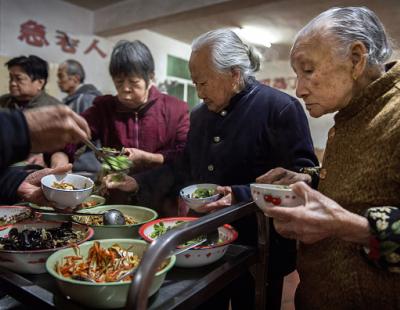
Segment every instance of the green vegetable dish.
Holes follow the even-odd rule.
[[[216,194],[216,190],[214,189],[201,188],[197,188],[192,194],[190,198],[195,198],[197,199],[202,198],[206,198],[212,196]]]
[[[165,226],[163,222],[158,223],[153,226],[154,230],[150,235],[151,238],[155,239],[159,237],[172,229],[177,227],[186,222],[182,221],[177,221],[174,225],[170,226]],[[202,235],[183,244],[180,246],[188,246],[198,242],[206,238],[204,235]]]

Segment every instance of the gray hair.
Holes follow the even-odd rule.
[[[245,84],[250,76],[254,76],[255,72],[259,71],[260,67],[261,56],[256,49],[243,43],[239,36],[231,30],[227,29],[216,29],[218,30],[213,30],[199,36],[192,43],[192,51],[194,52],[204,47],[208,47],[211,49],[212,61],[218,71],[223,72],[228,72],[234,68],[238,68],[241,73],[241,79]]]
[[[110,75],[113,77],[124,76],[129,76],[133,75],[144,79],[147,85],[154,76],[155,66],[153,57],[148,47],[140,41],[136,40],[131,42],[126,40],[120,40],[115,46],[112,52],[109,68]]]
[[[79,76],[80,83],[83,83],[85,79],[85,72],[82,65],[77,61],[76,60],[68,59],[61,65],[65,65],[66,67],[66,71],[68,76],[76,75]]]
[[[338,48],[338,52],[343,55],[347,55],[351,44],[357,41],[361,41],[367,49],[367,56],[368,64],[372,66],[377,65],[381,66],[390,58],[392,51],[390,44],[383,25],[375,13],[366,7],[347,7],[343,8],[332,8],[322,13],[309,22],[296,36],[292,51],[299,39],[307,36],[311,36],[319,34],[323,36],[331,34],[339,44]]]

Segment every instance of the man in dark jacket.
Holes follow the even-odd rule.
[[[102,95],[100,91],[92,84],[83,84],[85,79],[85,72],[82,65],[76,60],[68,59],[59,66],[57,75],[58,79],[58,85],[61,91],[66,93],[69,95],[63,99],[63,103],[70,107],[74,111],[79,114],[91,107],[95,98]],[[81,171],[98,172],[101,166],[95,157],[94,153],[88,150],[74,161],[73,170],[76,171]],[[99,143],[96,144],[100,147]]]
[[[78,61],[69,59],[67,60],[59,66],[57,75],[58,79],[58,85],[61,91],[66,93],[69,95],[63,99],[63,103],[70,107],[74,111],[79,114],[80,114],[92,105],[93,100],[98,96],[102,95],[100,91],[92,84],[83,84],[85,79],[85,72],[82,65]]]

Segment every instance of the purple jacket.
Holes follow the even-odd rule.
[[[123,147],[137,148],[149,152],[162,154],[167,162],[183,151],[186,142],[189,125],[189,116],[188,105],[184,102],[174,97],[161,93],[156,87],[152,86],[149,93],[149,102],[145,107],[138,111],[132,110],[125,107],[121,104],[116,96],[109,95],[97,97],[94,101],[92,106],[81,114],[85,118],[89,125],[92,135],[93,140],[99,139],[102,146],[115,148],[119,149]],[[64,150],[68,155],[72,162],[77,145],[68,145]]]

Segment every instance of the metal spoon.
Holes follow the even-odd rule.
[[[104,225],[125,225],[126,223],[124,215],[118,210],[114,209],[110,209],[103,213],[103,221]]]
[[[96,281],[90,278],[79,275],[72,275],[71,278],[75,280],[80,281],[88,282],[97,283]]]

